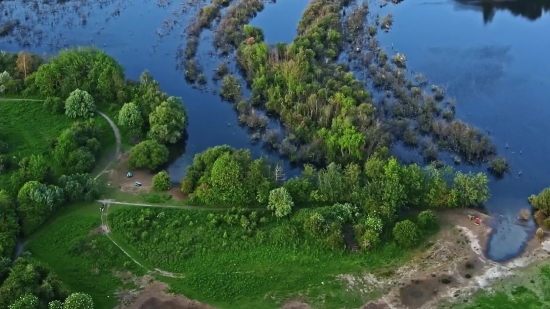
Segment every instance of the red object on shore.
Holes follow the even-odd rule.
[[[480,218],[476,218],[475,221],[475,223],[479,225],[480,223]]]

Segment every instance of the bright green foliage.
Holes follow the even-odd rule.
[[[236,103],[241,100],[242,96],[242,91],[241,86],[238,80],[235,76],[231,75],[227,75],[223,77],[222,82],[220,93],[221,97],[225,100],[232,103]]]
[[[25,294],[27,295],[21,297],[15,302],[8,307],[10,309],[38,309],[39,307],[39,298],[32,294]]]
[[[33,82],[31,88],[35,87],[36,93],[44,97],[51,97],[56,96],[62,98],[67,98],[76,89],[80,89],[87,92],[96,99],[100,103],[124,102],[126,96],[124,91],[125,85],[125,79],[123,69],[112,57],[106,55],[105,52],[90,48],[81,48],[77,49],[65,50],[60,52],[47,63],[41,66],[33,75],[26,79]]]
[[[277,188],[272,190],[271,189],[269,196],[269,200],[267,208],[269,210],[274,210],[275,216],[279,218],[287,216],[291,213],[294,203],[291,196],[286,189],[282,188]]]
[[[153,140],[147,140],[138,144],[131,149],[128,164],[130,168],[139,168],[146,167],[152,170],[157,168],[166,162],[167,162],[169,153],[168,149],[164,145],[157,142]]]
[[[236,205],[240,201],[244,201],[246,193],[243,184],[244,176],[244,171],[238,161],[229,153],[225,153],[217,159],[214,163],[210,177],[210,182],[211,187],[210,190],[214,191],[213,195],[221,196],[220,203],[223,205]]]
[[[160,143],[175,143],[182,137],[184,129],[187,125],[187,113],[180,98],[173,97],[169,97],[166,101],[157,106],[149,116],[149,120],[150,130],[148,134],[148,137],[157,141]]]
[[[133,137],[141,137],[143,129],[144,121],[141,111],[135,103],[131,102],[123,105],[118,115],[118,124],[129,129],[130,133]]]
[[[51,302],[48,305],[48,309],[63,309],[63,304],[59,300],[55,300]]]
[[[418,243],[419,239],[419,232],[416,224],[409,220],[404,220],[396,223],[393,229],[393,235],[397,243],[401,246],[407,248],[413,247]]]
[[[475,206],[483,204],[489,199],[490,195],[488,187],[488,179],[486,175],[482,173],[475,174],[471,173],[465,174],[458,172],[454,179],[454,185],[451,191],[451,197],[454,202],[454,204],[462,207]]]
[[[420,213],[419,214],[417,218],[417,222],[421,230],[430,230],[438,227],[439,226],[439,222],[437,217],[433,211],[429,210],[425,210]]]
[[[170,189],[171,187],[171,182],[169,174],[166,171],[162,171],[158,173],[153,177],[153,188],[158,191],[165,191]]]
[[[74,174],[70,175],[64,175],[60,177],[59,182],[60,186],[63,190],[65,198],[69,203],[80,201],[90,201],[94,200],[99,197],[99,188],[97,180],[93,176],[89,174]]]
[[[90,121],[76,122],[70,128],[65,130],[58,139],[53,153],[55,158],[60,166],[66,169],[67,173],[86,173],[91,171],[95,165],[96,157],[99,153],[101,145],[99,139],[103,131],[97,126],[93,120]]]
[[[343,307],[359,308],[367,299],[352,292],[347,292],[345,286],[340,284],[328,286],[329,279],[341,273],[359,273],[396,265],[408,257],[407,252],[397,248],[395,244],[381,243],[375,252],[363,251],[351,254],[346,249],[340,227],[335,223],[335,228],[314,236],[304,230],[304,219],[310,217],[317,209],[294,209],[289,220],[277,220],[268,212],[255,212],[240,210],[207,212],[175,209],[141,209],[129,207],[111,210],[109,216],[111,231],[130,246],[143,260],[164,270],[186,274],[184,278],[175,280],[171,287],[175,293],[187,293],[216,303],[232,302],[234,308],[279,308],[278,299],[264,298],[268,294],[276,294],[285,299],[298,292],[312,300],[334,291],[334,296],[311,304],[317,308],[339,308]],[[266,273],[260,269],[268,269],[270,280],[266,280]],[[322,213],[330,213],[332,206],[328,206]],[[337,213],[343,213],[343,207],[338,207]],[[293,280],[288,280],[291,273]]]
[[[61,98],[57,97],[49,97],[44,101],[43,106],[44,111],[52,115],[63,114],[64,114],[65,110],[65,103]]]
[[[16,244],[16,237],[19,231],[19,225],[17,216],[16,216],[14,204],[10,197],[5,190],[0,190],[0,259],[6,257],[11,258],[13,254]],[[2,280],[2,275],[0,272],[0,283]]]
[[[225,145],[211,148],[202,153],[195,156],[192,165],[188,167],[186,175],[182,182],[182,191],[186,194],[194,193],[194,197],[208,205],[219,205],[242,206],[262,204],[267,204],[269,193],[275,186],[275,181],[271,166],[268,162],[262,159],[252,160],[250,152],[246,150],[237,150]]]
[[[96,109],[95,103],[93,97],[85,91],[79,90],[81,89],[77,89],[72,92],[66,100],[65,105],[65,114],[72,118],[89,118],[93,116]]]
[[[360,236],[359,240],[359,244],[363,249],[370,250],[376,249],[380,244],[380,240],[379,233],[376,232],[372,230],[367,229],[364,233],[364,234]]]
[[[49,163],[44,156],[40,155],[31,155],[30,157],[26,157],[22,159],[19,163],[19,169],[15,171],[12,175],[10,180],[13,189],[18,190],[24,183],[29,181],[50,182],[52,181],[51,177],[52,173]]]
[[[400,176],[402,167],[399,164],[395,158],[391,158],[388,162],[384,169],[384,173],[381,180],[381,208],[380,210],[382,218],[386,220],[393,221],[396,215],[398,210],[404,206],[407,200],[406,189],[405,190],[404,180]]]
[[[48,186],[36,181],[29,181],[20,189],[17,197],[18,203],[17,212],[21,221],[21,229],[24,235],[28,236],[44,223],[50,215],[56,211],[64,202],[63,190],[60,188],[52,185]]]
[[[19,258],[15,263],[9,276],[0,288],[0,308],[7,308],[12,304],[19,306],[14,308],[45,308],[49,302],[58,299],[64,299],[68,294],[59,279],[47,268],[33,261],[28,260],[24,258]],[[17,301],[33,293],[37,298],[38,303],[36,307],[25,307],[35,302],[29,298],[21,302]]]
[[[70,295],[69,295],[65,301],[63,305],[63,309],[93,309],[93,301],[90,295],[83,293],[74,293]]]
[[[537,195],[531,195],[528,199],[531,204],[537,209],[543,210],[549,212],[550,212],[550,188],[547,188],[543,190]]]

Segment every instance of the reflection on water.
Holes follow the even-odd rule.
[[[481,10],[483,14],[484,23],[490,23],[498,10],[507,10],[516,16],[521,16],[532,21],[539,19],[543,14],[550,12],[550,0],[495,0],[491,1],[477,0],[456,0],[458,8],[473,9]]]

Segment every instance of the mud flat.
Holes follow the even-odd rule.
[[[399,268],[389,278],[378,278],[371,274],[358,275],[341,275],[340,279],[346,281],[349,289],[359,290],[363,292],[371,292],[390,291],[377,300],[364,305],[361,309],[406,308],[411,309],[420,309],[437,308],[437,305],[453,303],[470,299],[473,293],[480,289],[489,289],[492,284],[507,277],[515,276],[518,270],[550,256],[550,240],[541,241],[534,239],[530,241],[521,255],[509,261],[502,263],[492,261],[485,257],[488,240],[491,230],[488,224],[493,218],[484,214],[469,210],[447,211],[439,214],[444,224],[440,233],[436,237],[431,248],[420,254],[408,264]],[[469,214],[482,218],[482,224],[476,225],[467,218]]]

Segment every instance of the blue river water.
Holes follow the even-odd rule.
[[[485,208],[497,218],[488,248],[488,257],[497,260],[506,260],[518,254],[535,229],[533,222],[523,226],[517,225],[515,218],[520,209],[529,207],[526,198],[550,185],[550,144],[544,136],[550,132],[550,106],[547,102],[550,90],[548,51],[550,47],[550,18],[548,1],[541,0],[502,2],[491,5],[481,1],[459,0],[406,0],[399,4],[378,8],[378,2],[370,2],[371,11],[382,15],[393,13],[394,21],[391,31],[379,35],[380,44],[390,52],[400,52],[406,55],[410,69],[423,73],[433,83],[445,86],[447,94],[457,99],[457,117],[490,133],[500,153],[508,159],[512,168],[511,175],[501,180],[491,179],[492,196]],[[247,130],[238,126],[236,114],[231,105],[223,102],[211,91],[199,90],[185,83],[182,72],[177,69],[175,56],[178,45],[185,44],[185,29],[194,10],[188,3],[206,1],[132,1],[104,0],[100,1],[78,0],[62,4],[33,6],[33,2],[19,1],[0,1],[0,11],[4,12],[0,27],[0,50],[14,51],[25,50],[41,53],[50,53],[66,47],[94,45],[105,50],[123,65],[129,78],[136,78],[147,68],[167,93],[182,97],[189,114],[188,140],[185,153],[170,166],[169,171],[174,182],[179,181],[195,154],[215,145],[228,144],[237,148],[249,148],[256,156],[269,154],[260,146],[251,144]],[[296,26],[309,0],[280,0],[268,4],[250,24],[263,28],[267,43],[291,42],[296,32]],[[205,31],[201,37],[199,57],[205,71],[209,77],[219,61],[207,55],[213,50],[210,31]],[[19,19],[19,26],[14,33],[2,36],[2,22]],[[466,167],[462,170],[484,171],[485,167]],[[170,21],[178,21],[172,29],[162,26]],[[299,172],[289,170],[287,177]]]

